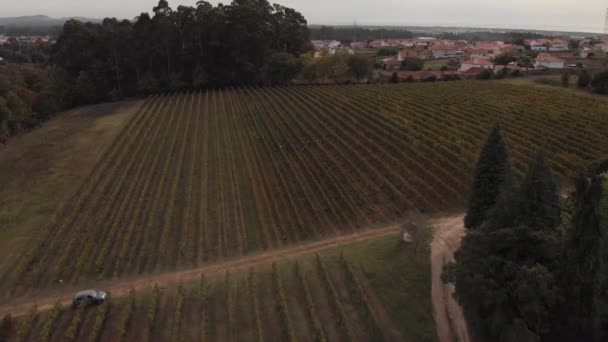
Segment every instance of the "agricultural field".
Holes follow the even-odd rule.
[[[78,189],[79,184],[85,181],[98,160],[107,148],[116,138],[144,101],[137,100],[97,105],[75,109],[64,113],[48,121],[41,127],[9,140],[6,145],[0,145],[0,274],[5,273],[5,268],[11,266],[30,242],[31,237],[46,233],[50,219],[57,208],[57,204],[69,200]]]
[[[436,341],[430,296],[430,275],[428,242],[430,235],[427,231],[417,249],[412,245],[400,244],[394,234],[384,237],[324,251],[320,254],[307,256],[291,261],[259,266],[242,272],[226,272],[213,277],[202,276],[197,280],[163,287],[153,285],[149,288],[130,292],[126,297],[114,298],[99,306],[80,306],[77,310],[57,304],[51,311],[39,312],[34,308],[13,323],[14,329],[8,341],[229,341],[237,340],[248,341],[342,341]]]
[[[492,82],[467,81],[421,84],[230,89],[149,97],[105,152],[76,193],[48,221],[48,230],[33,241],[16,264],[1,276],[0,293],[17,296],[53,287],[80,284],[86,281],[127,277],[190,267],[352,231],[390,224],[413,212],[428,214],[462,208],[467,196],[472,168],[490,126],[497,121],[503,126],[517,176],[524,172],[526,163],[540,147],[544,149],[560,181],[568,182],[580,165],[608,154],[608,101],[599,98],[562,91]]]

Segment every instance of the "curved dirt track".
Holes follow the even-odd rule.
[[[151,287],[152,285],[157,284],[162,287],[170,284],[198,279],[203,274],[211,276],[225,272],[243,270],[276,262],[297,258],[301,256],[318,252],[322,250],[382,236],[399,231],[401,225],[392,225],[377,229],[365,230],[346,235],[331,237],[326,239],[293,246],[282,249],[267,251],[257,254],[186,270],[140,277],[135,279],[111,280],[100,281],[96,287],[109,292],[114,296],[124,296],[132,289],[138,290]],[[11,303],[0,305],[0,318],[9,313],[15,316],[25,315],[32,306],[37,305],[39,311],[50,310],[58,300],[64,305],[70,305],[74,291],[64,291],[52,296],[35,300],[24,300],[20,298]]]
[[[465,229],[463,225],[464,216],[458,215],[439,219],[434,222],[435,231],[433,240],[431,244],[431,259],[432,287],[431,292],[436,326],[438,337],[440,342],[471,342],[468,330],[461,307],[453,297],[454,289],[453,285],[443,283],[441,277],[443,266],[453,260],[454,253],[460,246],[462,237],[465,235]]]

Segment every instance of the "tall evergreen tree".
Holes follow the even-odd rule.
[[[603,251],[606,232],[602,224],[601,202],[603,195],[604,178],[602,174],[608,170],[608,162],[595,164],[579,174],[575,182],[576,188],[575,203],[576,209],[570,230],[568,232],[565,244],[561,279],[566,299],[562,314],[567,320],[563,326],[566,330],[561,333],[567,334],[572,338],[588,341],[599,340],[599,308],[601,283],[603,279],[603,260],[606,255]]]
[[[481,341],[519,341],[516,337],[527,336],[526,340],[532,341],[545,335],[550,328],[555,310],[561,300],[556,274],[555,254],[558,250],[559,200],[557,189],[550,167],[541,152],[530,163],[526,176],[520,187],[514,190],[509,187],[511,179],[505,178],[501,187],[503,191],[498,197],[495,207],[487,212],[486,221],[477,228],[468,231],[461,248],[455,255],[455,262],[446,268],[445,280],[454,282],[456,286],[456,296],[463,307],[475,338]]]
[[[465,218],[465,227],[470,228],[474,228],[480,226],[483,222],[489,209],[494,206],[501,190],[510,173],[510,163],[507,149],[499,125],[495,123],[485,144],[480,153],[478,161],[475,168],[467,214]]]

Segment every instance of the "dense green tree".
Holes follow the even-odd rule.
[[[6,99],[0,96],[0,142],[4,142],[8,138],[11,133],[9,129],[9,123],[12,119],[13,114],[7,104]]]
[[[405,70],[410,71],[419,71],[423,69],[424,67],[424,61],[418,58],[414,58],[408,57],[409,58],[405,58],[402,62],[402,66]]]
[[[587,88],[589,85],[591,81],[591,77],[588,71],[584,69],[580,69],[578,73],[577,86],[583,88]]]
[[[397,54],[397,50],[394,48],[385,48],[387,47],[378,49],[377,54],[376,52],[377,56],[382,57],[394,56]]]
[[[271,85],[278,85],[285,84],[293,79],[302,69],[302,64],[299,59],[295,58],[294,56],[284,52],[274,53],[269,57],[265,68],[266,72],[264,79],[264,84]]]
[[[156,93],[160,91],[160,85],[158,80],[153,73],[149,72],[147,72],[139,79],[138,86],[139,92],[143,94],[151,94]]]
[[[354,55],[349,58],[348,65],[349,71],[355,78],[356,80],[360,80],[368,77],[371,71],[371,63],[369,59],[361,55]]]
[[[508,53],[503,53],[499,55],[494,58],[493,62],[498,65],[507,65],[512,62],[516,61],[517,59],[513,53],[507,52]]]
[[[399,83],[399,78],[397,72],[393,72],[393,73],[390,79],[389,78],[389,83]]]
[[[68,82],[75,83],[81,71],[86,72],[94,83],[98,95],[96,100],[100,100],[159,91],[171,91],[195,87],[209,87],[250,84],[281,84],[291,80],[300,68],[300,63],[296,60],[301,54],[310,49],[309,33],[305,18],[295,10],[277,5],[272,6],[265,0],[236,0],[228,5],[219,4],[215,7],[205,1],[200,1],[194,6],[179,6],[174,10],[166,0],[160,0],[154,8],[151,14],[143,13],[132,22],[108,18],[99,24],[83,23],[73,20],[67,22],[55,45],[52,61],[65,72]]]
[[[487,80],[491,79],[493,75],[494,75],[492,70],[488,69],[483,69],[476,77],[477,79],[482,80]]]
[[[600,72],[594,75],[590,84],[594,92],[601,94],[607,94],[608,92],[608,71],[603,71],[605,72]]]
[[[81,71],[79,74],[73,87],[73,103],[77,105],[89,104],[95,102],[97,99],[97,94],[94,82],[86,71]]]
[[[558,267],[555,262],[558,243],[559,207],[554,206],[559,195],[550,169],[541,152],[530,164],[522,185],[514,189],[502,186],[504,190],[494,208],[488,213],[487,220],[479,228],[468,231],[461,248],[455,255],[455,263],[446,266],[444,280],[455,282],[457,298],[462,305],[475,338],[481,341],[511,341],[518,336],[528,336],[526,340],[534,340],[547,334],[554,320],[555,310],[562,301],[555,272]]]
[[[599,307],[602,284],[605,271],[604,266],[606,253],[604,252],[608,227],[602,224],[601,201],[603,197],[604,174],[608,169],[608,161],[601,163],[595,163],[585,170],[580,172],[576,180],[575,206],[576,210],[564,244],[561,280],[566,300],[562,312],[563,320],[558,324],[560,334],[583,341],[599,341]]]
[[[27,119],[31,113],[31,109],[27,105],[27,104],[20,99],[14,92],[9,92],[6,96],[6,103],[9,109],[12,114],[8,121],[9,129],[14,132],[20,130]]]
[[[470,228],[474,228],[480,226],[484,221],[487,213],[495,204],[502,188],[510,173],[510,164],[508,152],[501,131],[500,127],[497,123],[493,127],[481,151],[475,168],[472,185],[471,193],[469,199],[468,210],[465,219],[465,227]]]
[[[567,88],[568,86],[569,88],[570,78],[570,73],[567,69],[566,71],[562,72],[560,79],[561,83],[562,86]]]

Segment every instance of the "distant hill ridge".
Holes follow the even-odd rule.
[[[55,18],[44,15],[35,15],[31,16],[7,17],[0,17],[0,26],[11,27],[29,27],[33,26],[40,27],[45,27],[62,26],[67,20],[72,19],[76,19],[80,21],[87,22],[101,22],[101,19],[88,18],[84,17],[71,17]]]

